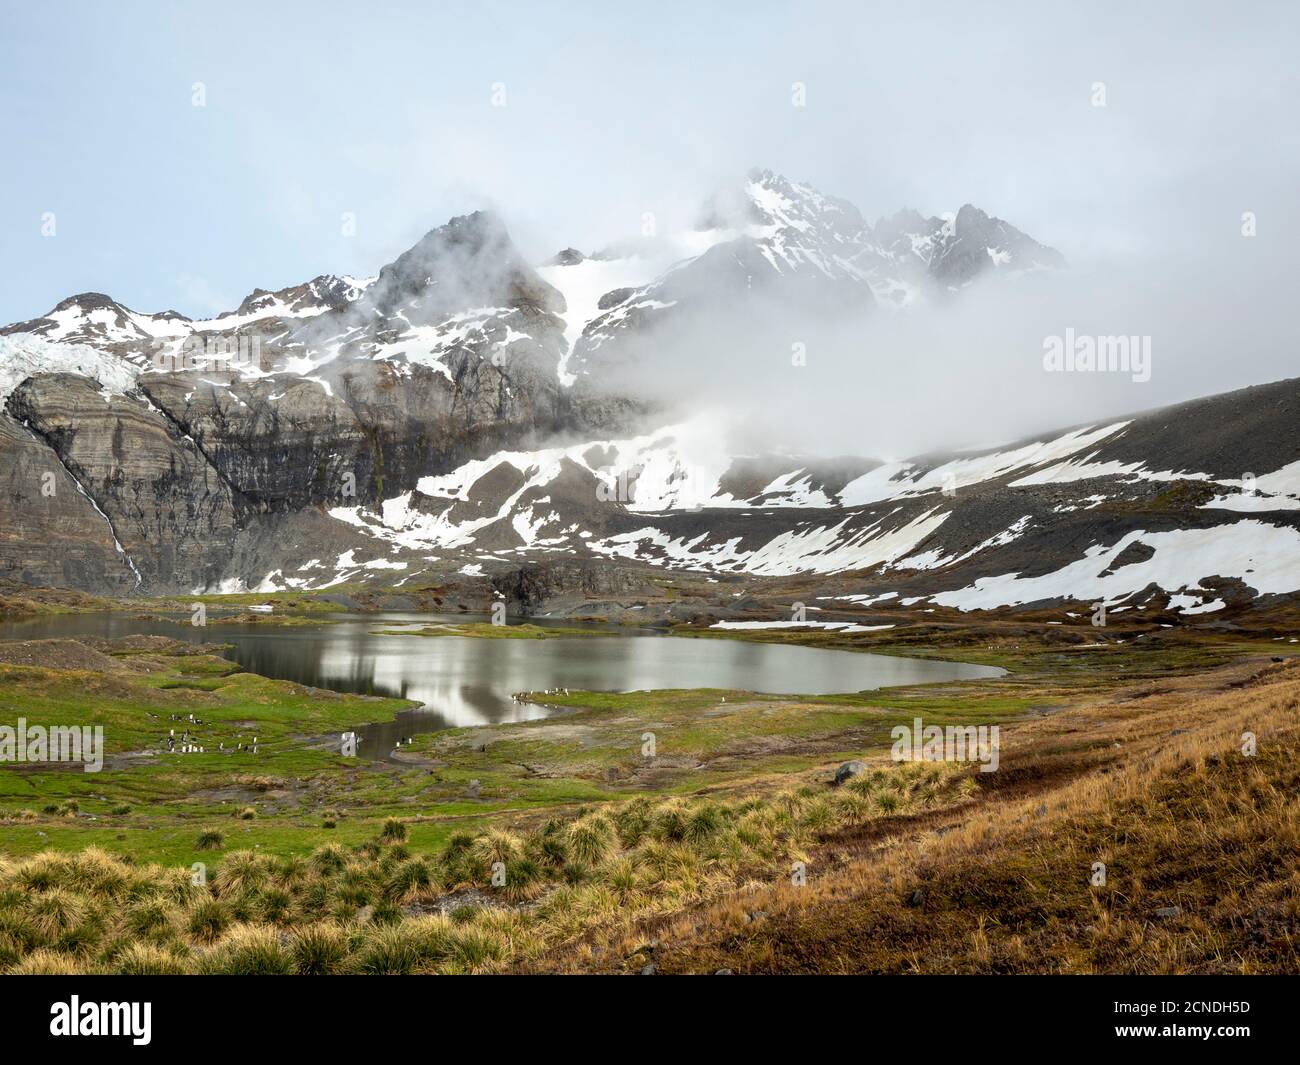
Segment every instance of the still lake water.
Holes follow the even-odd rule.
[[[376,635],[377,630],[472,620],[462,616],[390,613],[336,616],[336,623],[297,627],[210,624],[206,629],[168,621],[140,620],[119,614],[66,615],[0,624],[0,639],[37,639],[91,635],[107,637],[148,634],[234,645],[225,654],[249,672],[342,692],[401,697],[421,702],[423,707],[399,715],[398,721],[359,729],[361,756],[385,758],[399,738],[450,727],[524,721],[547,716],[553,709],[512,699],[513,693],[561,688],[624,692],[668,688],[722,688],[777,694],[849,693],[889,686],[995,677],[1005,672],[993,667],[727,639],[693,639],[606,625],[563,624],[609,634],[536,640]]]

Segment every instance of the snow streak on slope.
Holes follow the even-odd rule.
[[[564,459],[592,472],[603,482],[609,499],[625,502],[628,510],[651,512],[713,505],[718,481],[731,461],[718,439],[714,426],[703,420],[671,426],[656,432],[623,440],[595,441],[532,452],[499,452],[488,458],[468,463],[447,475],[422,478],[417,487],[424,494],[440,498],[466,500],[478,479],[504,462],[527,474],[527,481],[516,497],[529,488],[547,486],[559,473]],[[626,499],[624,484],[632,498]]]
[[[509,521],[526,546],[549,547],[561,541],[541,534],[553,518],[548,498],[539,496],[568,469],[587,473],[591,480],[591,503],[619,502],[629,510],[651,512],[708,506],[730,461],[717,442],[710,425],[692,422],[631,439],[592,442],[526,452],[505,451],[467,463],[447,474],[422,478],[416,487],[420,496],[447,504],[472,502],[490,476],[506,467],[518,471],[509,491],[499,497],[484,497],[484,506],[474,517],[460,517],[454,504],[434,514],[420,508],[415,493],[409,492],[384,502],[378,514],[360,507],[332,509],[333,516],[401,546],[414,549],[460,547],[472,542],[477,532],[497,522]],[[533,503],[521,505],[527,495]]]
[[[1034,442],[1011,451],[998,451],[969,458],[954,459],[937,466],[923,470],[908,462],[886,464],[875,469],[845,486],[840,495],[841,506],[854,506],[931,491],[955,490],[988,480],[1005,476],[1014,471],[1038,466],[1078,452],[1122,430],[1130,422],[1123,421],[1104,426],[1079,429],[1045,441]]]
[[[710,543],[707,532],[690,539],[674,538],[652,526],[588,543],[589,548],[599,554],[638,560],[672,569],[703,569],[715,571],[749,573],[761,576],[785,576],[802,573],[831,573],[870,568],[896,560],[912,550],[945,522],[949,513],[930,510],[897,528],[888,529],[878,522],[861,529],[848,529],[849,519],[837,523],[787,531],[754,549],[741,549],[739,536],[720,543]]]
[[[625,255],[607,255],[554,262],[537,268],[537,275],[561,292],[566,304],[564,337],[566,349],[557,370],[561,383],[567,387],[573,384],[575,377],[568,369],[569,357],[588,324],[600,315],[618,305],[621,290],[635,290],[644,287],[685,258],[698,256],[714,244],[735,235],[726,229],[689,231],[661,241],[648,242]],[[606,307],[600,307],[601,297],[608,297]]]
[[[1036,577],[1022,577],[1014,573],[976,580],[972,587],[933,595],[933,602],[963,610],[990,609],[1061,598],[1118,601],[1154,584],[1167,591],[1202,590],[1201,581],[1210,576],[1237,577],[1260,594],[1283,593],[1300,589],[1300,532],[1251,519],[1205,529],[1190,529],[1153,533],[1138,530],[1128,533],[1112,545],[1088,547],[1084,557],[1055,571]],[[1114,562],[1128,546],[1140,543],[1155,551],[1150,558],[1111,569]]]
[[[610,260],[584,259],[580,262],[539,267],[537,271],[542,278],[561,292],[566,302],[564,339],[566,350],[557,370],[561,383],[568,387],[576,378],[567,370],[568,358],[587,324],[601,312],[598,305],[602,297],[614,290],[639,287],[653,279],[659,271],[658,264],[638,256]]]
[[[347,275],[339,276],[325,275],[296,288],[264,293],[246,299],[239,310],[210,319],[195,320],[189,324],[193,332],[223,331],[243,327],[268,318],[302,319],[317,316],[330,308],[332,300],[347,303],[356,301],[377,278],[373,277],[360,279]]]

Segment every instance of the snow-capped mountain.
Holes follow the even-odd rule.
[[[422,364],[449,376],[457,351],[500,362],[505,355],[544,366],[564,389],[608,359],[622,341],[654,337],[662,324],[696,312],[743,315],[755,294],[815,315],[831,307],[912,306],[990,272],[1009,273],[1062,265],[1061,255],[968,204],[946,220],[904,211],[871,227],[852,204],[767,171],[756,171],[712,196],[694,230],[621,242],[588,257],[570,247],[535,269],[521,257],[499,217],[480,211],[433,230],[371,279],[327,274],[279,290],[254,289],[236,308],[209,319],[191,319],[175,311],[148,313],[134,310],[99,292],[71,296],[40,317],[0,328],[0,335],[90,346],[125,359],[145,372],[218,368],[244,377],[309,372],[361,360]],[[258,341],[253,357],[227,358],[251,337]]]
[[[153,341],[183,336],[193,331],[192,321],[174,310],[153,314],[133,311],[102,293],[84,293],[66,298],[41,317],[0,328],[0,336],[33,336],[52,342],[92,345],[107,352],[121,347],[134,350],[117,352],[141,360]]]
[[[980,297],[975,283],[1063,265],[1060,254],[968,204],[944,218],[903,211],[870,225],[851,203],[757,170],[710,199],[695,230],[618,243],[588,256],[570,247],[536,267],[525,260],[497,216],[479,211],[436,228],[369,280],[327,275],[275,291],[255,290],[233,310],[209,320],[137,312],[98,293],[69,298],[41,317],[0,330],[0,447],[8,505],[0,530],[0,576],[98,591],[185,591],[382,585],[396,590],[453,584],[516,595],[519,574],[552,565],[581,566],[583,588],[639,581],[627,574],[694,574],[701,582],[831,580],[840,604],[885,601],[978,610],[1059,600],[1163,595],[1185,612],[1206,612],[1300,589],[1300,385],[1290,381],[1118,421],[1075,427],[1009,447],[895,463],[727,452],[714,420],[681,421],[616,388],[618,365],[647,357],[704,321],[717,337],[743,338],[746,320],[775,305],[787,316],[922,313],[931,301]]]
[[[572,375],[600,374],[603,367],[642,360],[656,347],[681,343],[681,337],[699,333],[705,320],[710,332],[743,333],[756,308],[769,314],[776,307],[792,322],[887,308],[911,308],[947,296],[987,274],[1009,275],[1064,266],[1063,257],[1004,222],[968,204],[946,218],[924,218],[915,211],[902,211],[872,227],[852,204],[765,170],[753,170],[739,183],[716,194],[705,209],[698,229],[674,242],[693,251],[642,281],[626,256],[614,260],[620,268],[604,270],[604,282],[619,281],[594,302],[596,312],[587,316],[564,369]],[[563,291],[586,263],[571,260],[551,265],[548,279]]]
[[[664,570],[768,578],[832,575],[858,586],[846,601],[890,598],[915,604],[987,609],[1073,599],[1119,603],[1141,594],[1162,595],[1187,612],[1212,612],[1259,595],[1288,595],[1300,589],[1300,439],[1291,420],[1300,410],[1300,381],[1245,390],[1126,419],[1079,427],[994,450],[883,464],[865,460],[812,461],[774,456],[738,458],[719,449],[714,423],[679,425],[646,435],[526,452],[506,451],[421,480],[416,488],[375,507],[339,507],[330,514],[362,531],[389,564],[416,556],[421,566],[465,561],[485,573],[544,557],[623,560]],[[1208,447],[1195,425],[1224,425],[1223,436]],[[284,587],[307,586],[316,578],[285,572]],[[359,574],[363,552],[352,552],[347,581]]]
[[[150,353],[188,338],[222,334],[255,325],[275,330],[282,320],[309,318],[329,310],[341,309],[358,298],[373,280],[321,275],[308,282],[271,292],[257,288],[234,309],[211,319],[193,320],[175,311],[148,313],[134,311],[101,293],[84,293],[67,298],[42,317],[0,328],[0,336],[30,336],[53,342],[89,345],[125,358],[144,368]]]

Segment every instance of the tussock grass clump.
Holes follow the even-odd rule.
[[[570,848],[564,833],[558,827],[549,831],[545,831],[529,839],[529,855],[542,865],[554,869],[561,869],[570,861]]]
[[[874,800],[876,808],[882,815],[891,816],[898,812],[902,805],[903,801],[897,794],[883,792],[875,795]]]
[[[293,956],[278,930],[264,925],[240,924],[232,927],[215,946],[200,956],[197,970],[204,975],[287,975],[296,971]]]
[[[633,906],[640,904],[645,896],[642,889],[646,880],[633,857],[624,856],[609,862],[602,871],[602,881],[614,894],[622,906]]]
[[[64,884],[72,867],[72,859],[68,856],[60,853],[46,852],[34,856],[18,864],[13,870],[12,879],[23,891],[42,891]]]
[[[142,943],[135,943],[126,947],[109,967],[113,973],[119,975],[146,975],[150,976],[183,975],[190,971],[190,967],[186,960],[160,947]]]
[[[726,817],[722,808],[712,803],[706,802],[693,810],[685,817],[683,838],[686,842],[696,845],[702,844],[716,836],[723,828],[726,823]]]
[[[7,973],[11,975],[43,975],[58,976],[87,974],[94,971],[72,956],[45,948],[41,948],[27,955],[20,961],[8,968]]]
[[[428,970],[433,964],[451,955],[453,926],[450,920],[440,914],[413,918],[398,924],[381,925],[367,932],[353,961],[352,970],[358,973],[375,975],[396,974],[411,974]]]
[[[123,923],[126,929],[135,936],[141,938],[172,935],[180,922],[180,908],[162,897],[151,897],[135,902],[127,908],[123,917]]]
[[[224,833],[215,829],[208,829],[199,834],[195,845],[198,850],[205,851],[221,849],[225,843]]]
[[[385,820],[380,833],[380,839],[386,842],[404,842],[408,837],[408,832],[406,824],[396,818],[390,818]]]
[[[30,948],[9,932],[0,931],[0,971],[6,971],[12,966],[16,964],[29,952]]]
[[[651,836],[660,841],[680,841],[685,838],[687,827],[687,807],[683,800],[670,799],[652,810],[649,814]]]
[[[247,894],[259,887],[270,877],[270,860],[247,849],[228,853],[218,868],[213,881],[216,893],[220,897],[229,898]]]
[[[503,893],[510,902],[523,902],[537,897],[545,888],[544,874],[541,866],[535,860],[525,857],[511,862],[505,869],[505,882],[503,886]]]
[[[435,875],[429,863],[423,859],[416,858],[402,861],[389,873],[384,885],[384,895],[388,900],[400,902],[407,901],[416,897],[431,888],[435,882]]]
[[[348,853],[340,844],[331,843],[318,848],[312,852],[309,860],[316,870],[322,874],[335,873],[345,868],[348,862]]]
[[[950,777],[902,767],[831,794],[825,785],[736,798],[640,798],[550,818],[526,832],[495,825],[454,832],[437,854],[412,854],[406,822],[391,816],[376,837],[350,847],[332,842],[300,856],[274,856],[246,849],[226,852],[206,882],[195,883],[186,868],[141,867],[94,847],[75,855],[48,852],[21,859],[0,859],[0,969],[6,972],[99,972],[129,974],[298,974],[475,973],[496,971],[603,927],[617,927],[713,898],[755,878],[779,878],[819,835],[884,813],[951,801],[961,793]],[[417,913],[419,907],[455,891],[468,897],[451,915]],[[215,828],[198,836],[199,850],[223,850],[226,836]]]
[[[505,960],[507,942],[501,934],[484,924],[476,923],[454,928],[451,934],[451,952],[446,964],[440,970],[445,973],[462,972],[471,973],[491,970],[495,963]]]
[[[621,846],[625,848],[635,847],[647,836],[653,825],[651,800],[646,796],[641,796],[622,805],[612,816],[618,833]]]
[[[282,888],[272,885],[260,889],[256,895],[256,909],[258,917],[263,921],[270,924],[289,924],[293,918],[294,899],[290,893]]]
[[[301,975],[331,975],[343,973],[351,950],[351,941],[349,935],[341,925],[331,920],[307,925],[293,931],[289,940],[289,947],[295,972]]]
[[[476,865],[488,869],[498,863],[507,865],[520,859],[523,853],[523,844],[518,836],[510,832],[492,828],[473,840],[467,850]]]
[[[207,899],[194,906],[185,917],[185,927],[192,938],[201,943],[211,943],[218,939],[232,921],[229,907],[217,899]]]
[[[77,889],[96,895],[117,899],[132,880],[130,871],[125,867],[120,859],[97,847],[90,847],[77,854],[67,867],[67,882]]]
[[[310,880],[311,872],[310,862],[306,857],[299,855],[274,858],[272,864],[272,879],[278,884],[286,888],[292,888],[305,884]]]
[[[594,812],[581,817],[570,824],[567,834],[569,850],[575,860],[591,865],[597,865],[606,860],[617,851],[619,844],[617,831],[612,820],[603,812]]]
[[[38,935],[47,941],[55,939],[74,928],[88,915],[90,907],[86,898],[59,887],[53,887],[46,891],[35,894],[26,902],[25,911]]]

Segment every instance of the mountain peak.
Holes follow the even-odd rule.
[[[445,317],[449,313],[476,307],[524,307],[561,314],[566,306],[563,297],[534,271],[515,246],[503,221],[493,212],[482,210],[451,218],[447,223],[426,233],[416,244],[385,266],[357,304],[384,317],[400,312],[412,324],[428,323]]]
[[[110,345],[115,344],[130,344],[138,346],[155,338],[178,336],[189,331],[191,319],[173,311],[151,314],[134,311],[102,292],[84,292],[65,298],[42,317],[0,328],[0,335],[29,334],[53,341]]]
[[[848,201],[827,195],[808,183],[794,181],[770,169],[755,167],[747,171],[742,179],[729,183],[713,195],[706,204],[700,226],[704,229],[732,229],[756,238],[771,238],[779,234],[805,242],[827,240],[837,244],[856,239],[869,228],[856,208]]]
[[[304,283],[275,290],[256,288],[241,302],[235,311],[222,314],[217,319],[254,316],[263,317],[275,315],[287,317],[302,317],[328,310],[341,310],[360,297],[374,279],[359,280],[349,276],[322,274]]]
[[[572,247],[567,247],[554,255],[542,265],[547,266],[573,266],[585,261],[586,257],[578,250]]]
[[[1059,268],[1065,265],[1064,257],[1056,250],[1041,244],[1010,224],[968,203],[958,210],[951,225],[938,234],[930,264],[931,273],[939,281],[964,283],[990,266],[997,267],[1010,266],[1016,269]]]
[[[58,303],[53,309],[52,313],[64,311],[74,307],[87,311],[99,309],[115,309],[127,310],[108,295],[100,292],[84,292],[67,297]]]

